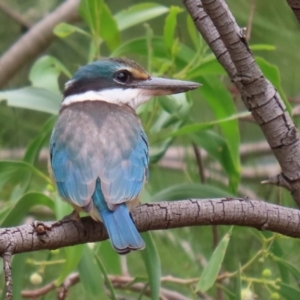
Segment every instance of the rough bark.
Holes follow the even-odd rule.
[[[141,205],[134,209],[132,213],[133,218],[139,231],[143,232],[153,230],[176,228],[188,226],[213,225],[233,225],[253,227],[259,230],[268,230],[286,235],[292,237],[300,237],[300,211],[295,209],[287,208],[257,200],[251,200],[235,198],[219,198],[217,199],[194,199],[178,201],[151,203]],[[31,224],[24,225],[11,228],[4,228],[0,229],[0,255],[2,256],[6,253],[14,254],[18,253],[34,251],[45,249],[55,249],[90,242],[102,241],[108,238],[106,231],[102,224],[94,222],[90,217],[84,217],[81,225],[73,221],[57,222],[35,222]]]
[[[226,3],[222,0],[185,0],[184,3],[192,17],[196,26],[238,89],[245,105],[251,113],[263,132],[282,170],[279,182],[270,181],[270,183],[276,183],[290,190],[296,203],[300,206],[300,144],[299,133],[290,116],[279,94],[269,81],[264,76],[256,63],[241,29],[239,28]]]

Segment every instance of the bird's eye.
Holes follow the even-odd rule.
[[[120,71],[118,71],[115,75],[115,79],[120,82],[123,83],[125,83],[129,81],[130,77],[130,75],[128,71],[124,70]]]

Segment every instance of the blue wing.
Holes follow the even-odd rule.
[[[128,157],[120,159],[120,163],[111,166],[107,165],[105,168],[105,173],[101,178],[101,188],[105,198],[109,205],[112,204],[116,204],[128,201],[137,197],[140,193],[143,187],[144,181],[148,179],[148,149],[147,138],[142,130],[138,140],[135,144]]]
[[[51,137],[50,146],[51,164],[59,192],[64,199],[89,211],[93,205],[92,196],[96,188],[96,182],[99,177],[101,183],[99,187],[109,208],[113,210],[115,205],[135,199],[140,193],[148,173],[148,147],[147,138],[135,113],[128,107],[123,107],[103,102],[86,102],[72,105],[66,109],[62,110]]]

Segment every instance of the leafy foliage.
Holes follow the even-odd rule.
[[[47,172],[46,162],[38,159],[42,150],[47,144],[61,101],[62,81],[68,80],[77,65],[72,58],[67,56],[63,63],[59,58],[70,44],[76,49],[85,44],[78,56],[85,63],[107,56],[127,56],[141,62],[153,74],[197,81],[203,84],[199,91],[155,99],[139,108],[139,113],[150,141],[151,151],[151,177],[143,196],[143,201],[174,201],[180,199],[245,195],[239,191],[252,185],[241,180],[242,164],[253,163],[250,156],[241,161],[240,150],[241,141],[257,139],[256,129],[239,120],[247,116],[236,102],[233,86],[224,78],[225,72],[220,66],[195,28],[193,22],[182,7],[161,5],[157,3],[138,3],[121,10],[114,13],[110,3],[100,0],[82,0],[79,12],[85,23],[77,25],[62,23],[55,28],[54,33],[61,41],[58,51],[37,59],[32,66],[28,75],[29,86],[0,92],[1,116],[10,122],[4,112],[15,111],[34,116],[33,110],[39,112],[40,120],[29,127],[34,127],[28,134],[27,148],[20,161],[0,160],[0,222],[2,226],[12,226],[22,223],[29,217],[59,219],[70,212],[71,208],[60,200]],[[223,291],[224,299],[253,299],[256,293],[260,299],[275,299],[277,294],[283,299],[299,299],[297,282],[300,273],[296,257],[298,242],[274,234],[258,233],[246,228],[217,229],[223,238],[211,248],[212,232],[210,227],[202,228],[187,228],[142,234],[148,246],[141,254],[132,253],[122,259],[112,251],[108,241],[97,245],[80,245],[56,251],[17,255],[13,259],[14,279],[14,293],[18,300],[22,289],[33,289],[35,283],[24,274],[38,274],[44,279],[40,286],[54,280],[57,286],[73,271],[78,271],[81,282],[70,290],[70,299],[117,299],[118,294],[134,296],[131,286],[135,283],[144,283],[151,288],[150,299],[159,299],[160,287],[172,289],[191,299],[199,299],[205,292],[215,299],[218,292]],[[292,108],[283,89],[278,67],[263,58],[256,59],[268,79],[275,85],[291,112]],[[199,183],[198,167],[190,150],[193,143],[206,151],[206,156],[202,158],[206,168],[215,173],[202,179],[205,183]],[[162,165],[163,155],[175,149],[183,149],[184,161],[176,171]],[[115,289],[108,276],[126,274],[126,265],[133,280],[123,291]],[[255,53],[274,52],[275,48],[269,41],[259,40],[268,44],[254,44],[250,47]],[[276,194],[267,192],[261,196],[269,200]],[[7,137],[6,131],[2,128],[1,137]],[[51,292],[43,299],[53,299]],[[139,299],[146,297],[141,290]],[[249,129],[252,134],[243,135]]]

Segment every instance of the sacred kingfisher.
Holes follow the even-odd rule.
[[[66,83],[58,119],[53,130],[50,142],[50,163],[60,196],[74,207],[77,212],[81,210],[88,212],[94,220],[103,222],[113,247],[119,254],[124,254],[134,250],[143,249],[145,245],[130,215],[130,208],[138,204],[138,200],[144,184],[148,177],[148,170],[149,158],[147,137],[142,127],[141,122],[135,111],[138,106],[154,96],[180,93],[200,87],[198,83],[185,81],[152,77],[139,65],[133,61],[127,59],[111,58],[93,62],[80,68],[71,80]]]

